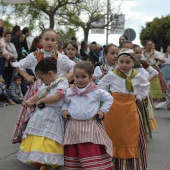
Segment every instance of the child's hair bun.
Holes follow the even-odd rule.
[[[47,61],[51,64],[53,65],[57,65],[57,59],[53,57],[47,57]]]

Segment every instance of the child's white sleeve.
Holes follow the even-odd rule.
[[[64,110],[68,110],[68,108],[70,104],[70,100],[71,100],[68,96],[70,93],[70,89],[68,88],[65,94],[64,99],[64,103],[62,107],[62,112]]]
[[[149,75],[150,76],[154,76],[158,75],[158,71],[150,66],[146,69],[148,71]]]
[[[69,87],[69,84],[67,79],[65,77],[65,80],[64,80],[58,84],[57,89],[57,90],[61,90],[59,89],[63,90],[64,93],[64,95]]]
[[[149,77],[149,73],[143,68],[135,68],[135,70],[139,73],[141,73],[147,80]]]
[[[94,71],[94,72],[93,76],[96,82],[98,82],[100,77],[102,74],[100,67],[101,66],[97,66]]]
[[[146,78],[141,75],[139,75],[139,83],[138,92],[136,96],[136,98],[140,99],[140,100],[144,99],[148,96],[149,92],[150,83],[149,82]]]
[[[27,68],[33,70],[35,67],[37,63],[36,57],[32,54],[34,53],[31,53],[23,59],[18,62],[19,64],[19,69],[25,71],[26,71]]]
[[[99,100],[103,102],[102,105],[99,110],[103,111],[105,114],[109,111],[110,108],[113,103],[113,98],[110,94],[110,93],[107,92],[102,89],[98,89],[96,90],[95,91],[97,96]]]
[[[65,55],[63,55],[59,53],[60,58],[59,56],[58,61],[58,63],[59,61],[61,65],[60,66],[62,69],[68,73],[69,72],[73,72],[74,66],[75,64],[76,63],[71,60]]]
[[[110,89],[111,82],[113,78],[110,71],[109,70],[108,74],[106,74],[103,78],[99,80],[98,84],[100,88],[106,90],[107,92],[111,90]]]

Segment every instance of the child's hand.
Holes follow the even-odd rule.
[[[22,99],[24,98],[19,98],[20,101],[24,100]]]
[[[9,56],[6,54],[5,53],[4,57],[7,62],[9,60]]]
[[[160,59],[159,58],[155,56],[154,59],[156,60]]]
[[[137,98],[136,97],[136,102],[141,103],[141,100]]]
[[[67,111],[69,110],[64,110],[62,111],[62,115],[66,120],[68,116],[70,116],[69,112]]]
[[[32,76],[28,75],[30,76],[25,77],[28,82],[33,84],[35,80],[35,78],[36,77]]]
[[[104,112],[100,110],[98,110],[96,114],[97,116],[98,114],[99,119],[102,119],[104,116]]]
[[[42,99],[38,100],[36,103],[36,106],[40,105],[38,104],[44,103],[40,100]]]
[[[4,84],[2,87],[2,90],[6,90],[6,86]]]
[[[33,108],[35,104],[35,102],[31,100],[27,100],[25,103],[26,106],[30,108]]]

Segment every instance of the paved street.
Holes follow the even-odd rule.
[[[17,117],[18,112],[20,105],[15,105],[17,106],[7,106],[3,108],[0,107],[0,170],[35,170],[34,166],[24,164],[17,160],[17,156],[16,153],[20,145],[16,144],[15,145],[11,144],[11,138]],[[170,117],[170,111],[168,111],[164,108],[158,110],[156,110],[156,114],[158,125],[159,126],[158,130],[153,131],[153,139],[151,139],[148,143],[148,170],[170,170]]]

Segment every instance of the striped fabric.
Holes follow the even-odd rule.
[[[44,97],[44,95],[45,97],[47,93],[48,94],[52,87],[53,88],[55,86],[57,86],[61,81],[66,80],[68,80],[64,77],[60,77],[55,80],[56,81],[51,82],[51,84],[47,86],[45,86],[43,90],[37,94],[38,99],[37,100],[37,101]]]
[[[106,151],[111,157],[113,154],[113,149],[111,140],[110,140],[105,131],[104,128],[103,124],[99,123],[98,121],[93,119],[89,120],[81,121],[70,119],[72,120],[68,120],[68,121],[65,128],[64,145],[69,145],[83,143],[89,142],[100,145],[104,145],[106,149]]]
[[[98,145],[91,143],[79,143],[81,144],[70,145],[66,145],[64,148],[65,152],[64,150],[65,157],[64,155],[64,161],[65,169],[74,170],[112,170],[113,168],[113,162],[111,156],[107,154],[104,146],[102,145]]]
[[[22,133],[25,129],[27,123],[30,117],[32,116],[34,109],[32,109],[28,108],[25,104],[25,101],[34,95],[38,93],[38,89],[41,87],[42,83],[40,79],[38,79],[33,83],[35,84],[31,85],[27,91],[27,92],[24,97],[23,103],[22,103],[20,111],[18,115],[16,124],[12,138],[12,143],[18,143],[20,142],[22,137]]]
[[[27,125],[27,127],[23,134],[23,138],[24,138],[27,136],[24,134],[28,134],[36,136],[43,136],[47,138],[55,141],[63,145],[64,127],[64,122],[62,117],[60,113],[57,113],[55,107],[52,107],[46,106],[43,110],[39,109],[38,108],[30,119]]]
[[[149,113],[144,102],[144,100],[143,100],[139,103],[138,101],[137,103],[139,115],[141,116],[141,121],[142,119],[141,123],[142,123],[144,128],[144,132],[146,140],[148,140],[152,138],[152,134],[150,125],[149,120],[148,113],[149,115]]]
[[[113,150],[111,141],[105,132],[103,124],[93,119],[81,121],[71,119],[67,121],[64,140],[64,157],[65,169],[73,170],[83,170],[81,169],[90,170],[112,170],[113,168],[112,155]]]
[[[139,125],[140,129],[139,140],[139,158],[129,159],[120,159],[114,158],[114,162],[115,168],[114,170],[146,170],[147,168],[147,155],[146,142],[146,138],[144,133],[144,129],[140,118]]]
[[[166,97],[166,106],[169,111],[170,109],[170,80],[167,86]]]

